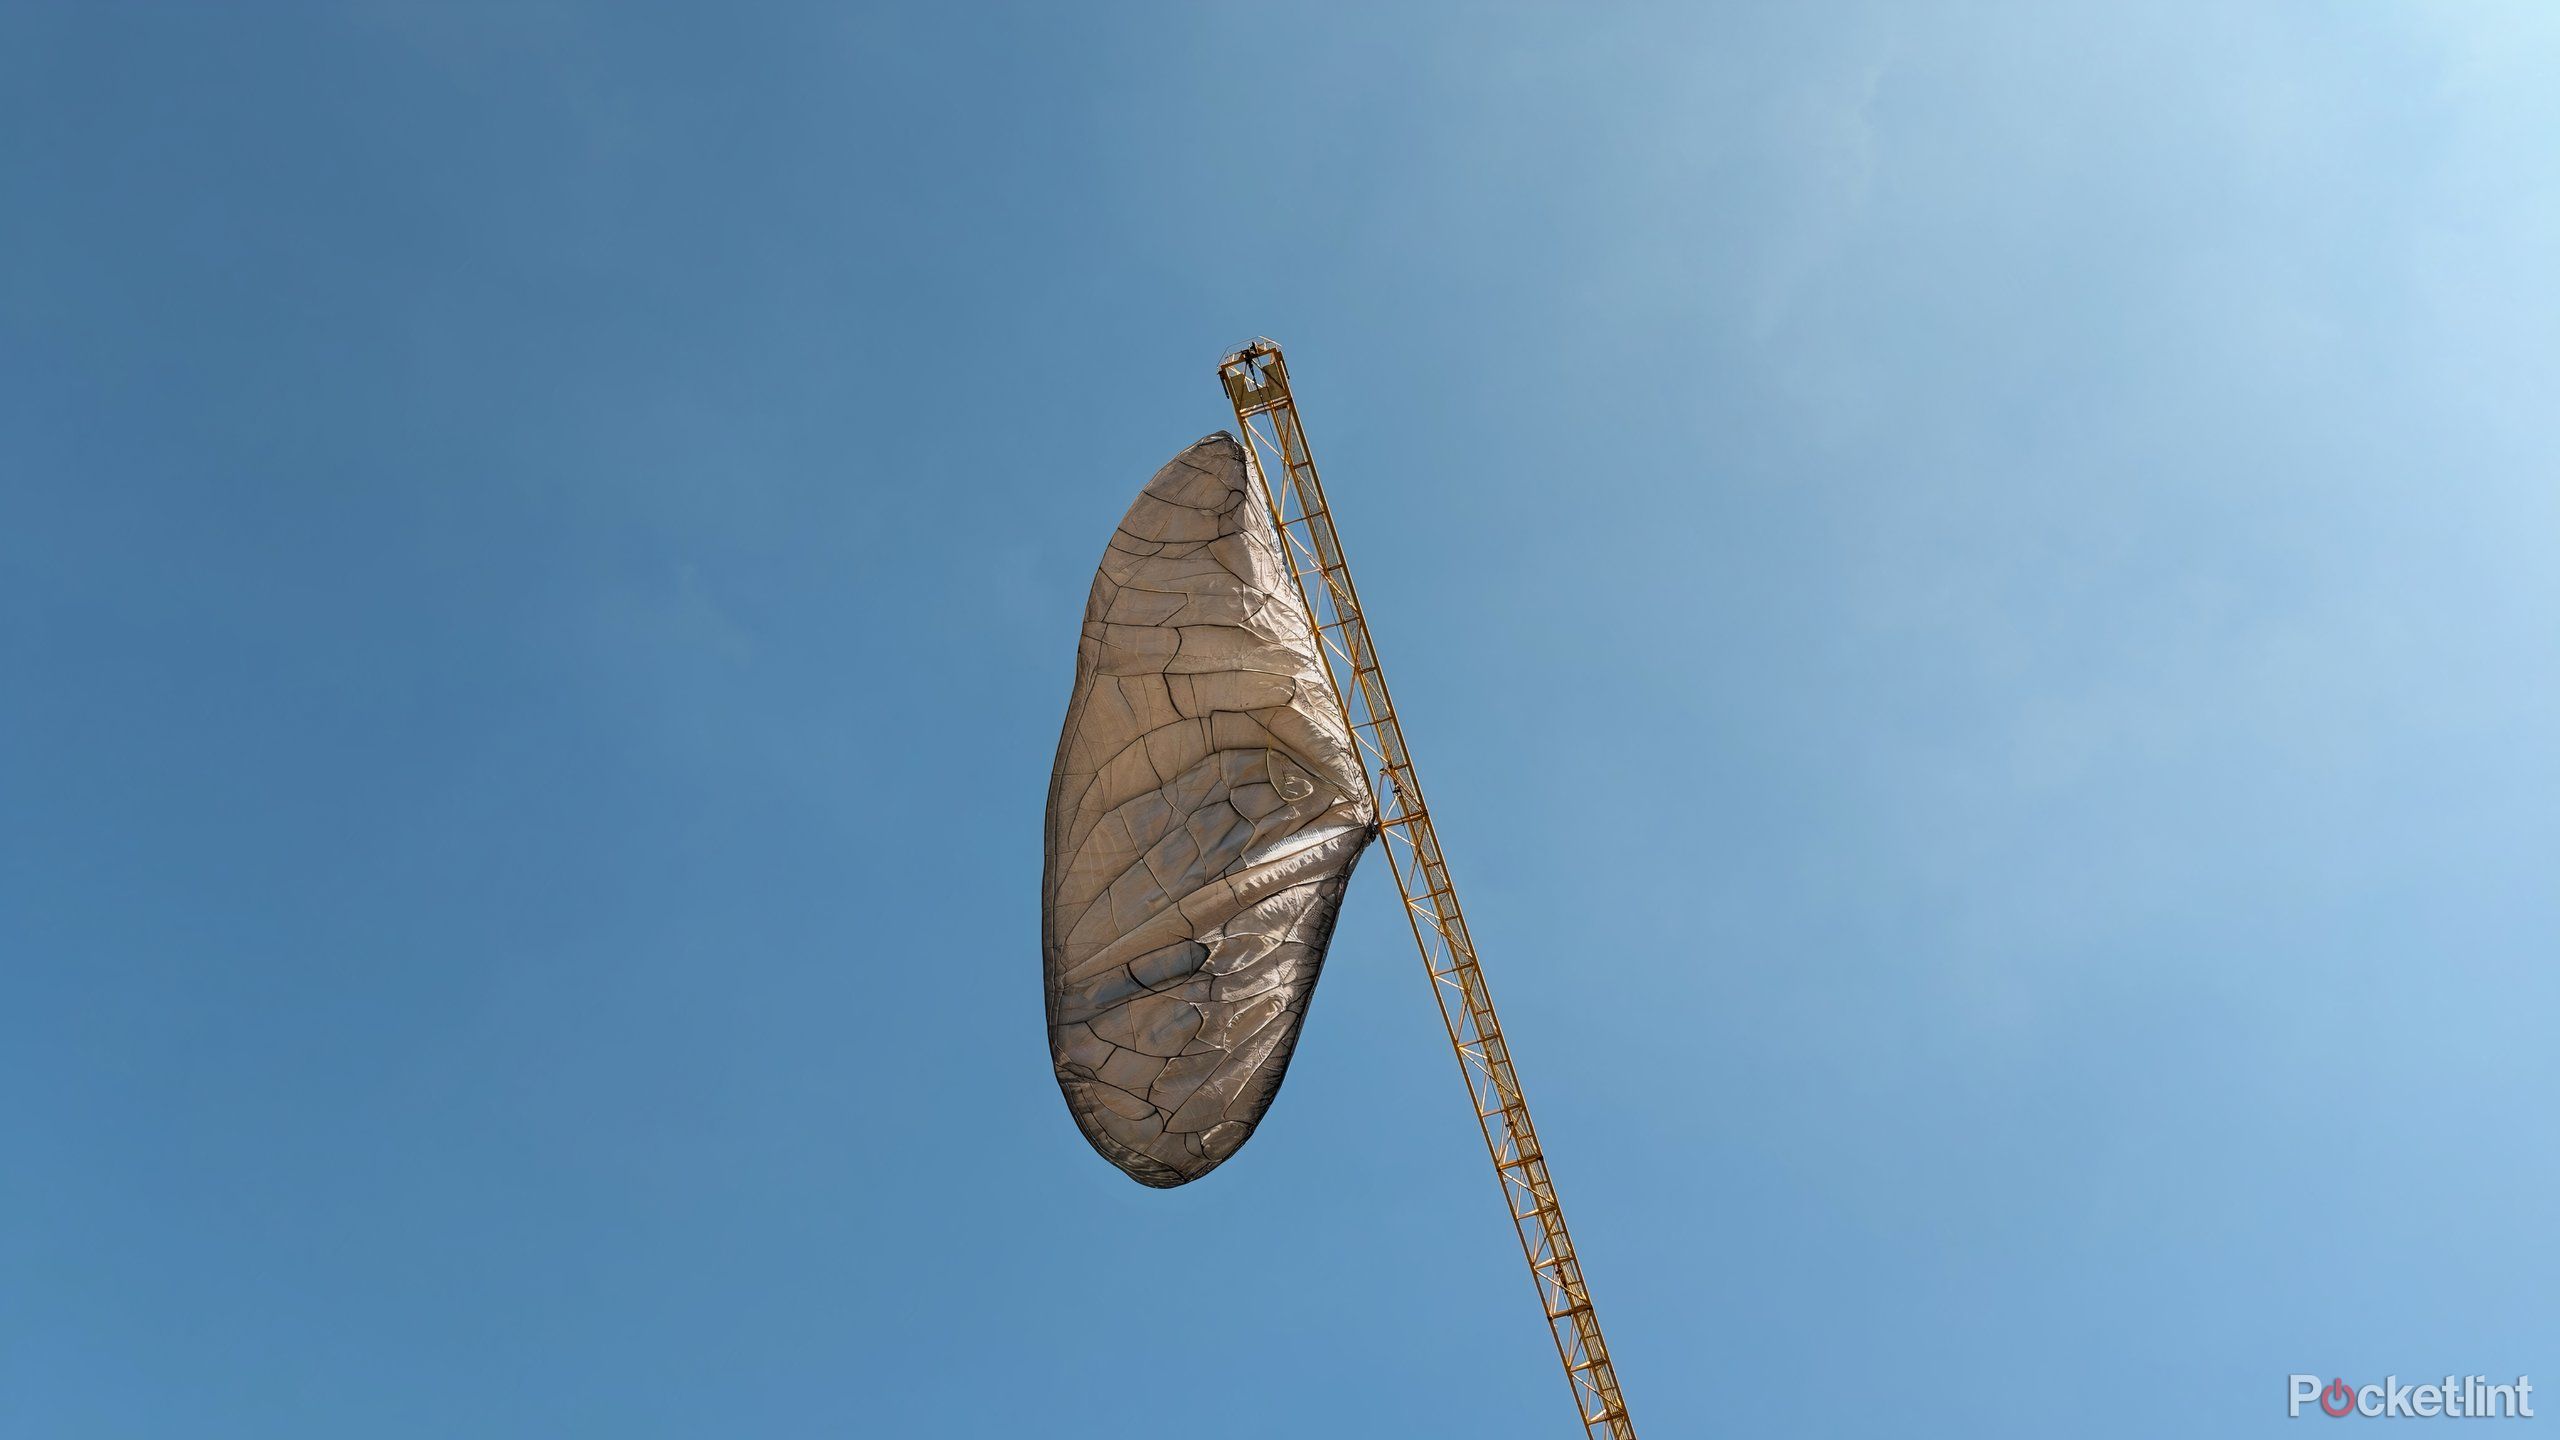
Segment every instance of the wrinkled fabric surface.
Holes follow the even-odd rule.
[[[1047,1015],[1055,1072],[1077,1124],[1098,1152],[1143,1184],[1173,1187],[1204,1175],[1241,1147],[1272,1102],[1292,1054],[1352,867],[1374,830],[1370,799],[1323,666],[1311,624],[1237,440],[1221,432],[1191,445],[1154,475],[1113,534],[1091,591],[1047,811],[1043,914]]]

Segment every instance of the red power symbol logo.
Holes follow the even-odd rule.
[[[2325,1413],[2333,1417],[2345,1416],[2355,1407],[2355,1391],[2341,1378],[2334,1378],[2319,1396],[2321,1406]]]

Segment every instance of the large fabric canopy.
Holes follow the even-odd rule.
[[[1114,533],[1092,587],[1048,803],[1043,899],[1047,1018],[1055,1072],[1079,1128],[1100,1153],[1141,1183],[1168,1188],[1203,1176],[1242,1146],[1275,1097],[1294,1048],[1353,865],[1375,830],[1369,791],[1326,675],[1312,625],[1238,441],[1222,432],[1188,447],[1151,478]]]

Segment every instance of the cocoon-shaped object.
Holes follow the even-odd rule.
[[[1293,1053],[1353,865],[1376,830],[1371,796],[1282,545],[1238,441],[1222,431],[1190,446],[1153,475],[1110,539],[1090,594],[1047,810],[1042,909],[1047,1022],[1056,1076],[1077,1124],[1096,1150],[1140,1183],[1166,1188],[1197,1179],[1236,1152],[1271,1106]]]

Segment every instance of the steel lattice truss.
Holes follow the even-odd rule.
[[[1259,489],[1286,546],[1286,561],[1315,621],[1329,675],[1365,766],[1387,855],[1530,1270],[1588,1439],[1633,1440],[1635,1434],[1530,1115],[1415,773],[1296,410],[1280,349],[1266,339],[1224,358],[1219,373],[1234,409]]]

